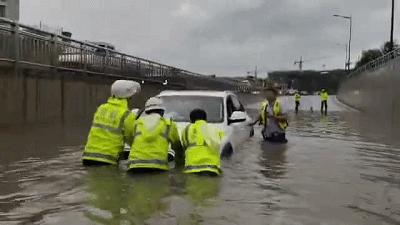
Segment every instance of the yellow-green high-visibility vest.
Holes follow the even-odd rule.
[[[185,149],[185,164],[184,173],[212,172],[218,175],[222,172],[220,168],[221,163],[220,156],[220,149],[214,149],[208,145],[205,139],[203,132],[202,126],[208,126],[207,122],[202,120],[198,120],[193,124],[188,125],[185,129],[182,135],[182,142]],[[218,138],[222,139],[223,135],[222,131],[218,131]]]
[[[146,129],[144,117],[138,119],[134,124],[133,139],[129,157],[129,162],[128,169],[140,168],[144,168],[165,170],[169,170],[168,159],[168,152],[170,143],[178,140],[171,140],[171,129],[176,129],[172,121],[169,120],[162,117],[156,118],[159,119],[157,126],[151,130]]]
[[[322,92],[320,93],[321,101],[327,101],[329,97],[329,94],[326,92]]]
[[[87,160],[107,163],[116,165],[121,152],[123,151],[126,138],[132,133],[133,125],[135,120],[135,116],[132,112],[128,110],[128,104],[127,99],[119,99],[111,97],[108,102],[100,106],[95,113],[91,129],[89,133],[88,140],[83,153],[82,160]]]
[[[295,100],[296,102],[300,102],[301,99],[301,95],[299,94],[295,94]]]
[[[261,120],[261,124],[265,125],[269,124],[268,123],[267,113],[269,105],[268,101],[266,101],[262,103],[260,110]],[[280,102],[276,100],[274,104],[273,110],[274,116],[280,116],[282,113],[281,103]],[[286,129],[288,125],[287,121],[283,122],[279,122],[279,124],[280,128],[284,130]]]

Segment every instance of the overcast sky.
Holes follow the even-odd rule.
[[[21,22],[32,25],[42,23],[55,27],[59,27],[72,32],[74,38],[82,40],[105,41],[113,44],[122,52],[154,60],[200,73],[233,76],[245,75],[246,71],[253,70],[257,64],[263,76],[267,71],[296,69],[293,63],[301,57],[309,61],[304,64],[305,69],[322,69],[325,64],[327,69],[344,67],[345,49],[344,45],[348,39],[348,24],[346,20],[332,17],[333,14],[353,15],[354,30],[352,60],[356,60],[362,49],[378,47],[389,38],[390,24],[390,0],[21,0]],[[400,13],[396,25],[395,38],[400,34]]]

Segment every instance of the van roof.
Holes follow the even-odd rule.
[[[233,92],[227,91],[208,91],[196,90],[192,90],[188,91],[188,90],[181,91],[168,90],[161,92],[158,96],[162,97],[165,96],[200,96],[219,97],[225,97],[228,95],[233,94]]]

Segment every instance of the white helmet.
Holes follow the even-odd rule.
[[[156,97],[154,97],[150,98],[146,103],[145,106],[145,110],[146,112],[152,110],[165,110],[165,107],[163,106],[163,102],[160,98]]]
[[[140,84],[138,82],[127,80],[118,80],[114,82],[111,87],[111,95],[118,98],[129,98],[136,94],[140,92],[141,88]]]

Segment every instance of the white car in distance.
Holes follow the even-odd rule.
[[[162,99],[166,109],[165,117],[173,120],[177,125],[180,135],[184,129],[190,122],[189,114],[192,110],[198,108],[206,110],[208,123],[213,124],[218,128],[225,132],[225,140],[222,145],[220,151],[222,156],[229,156],[240,147],[241,144],[254,134],[253,127],[250,125],[252,121],[242,104],[234,93],[226,91],[163,91],[157,96]]]

